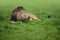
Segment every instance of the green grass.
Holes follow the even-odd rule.
[[[0,0],[0,40],[60,40],[60,0]],[[31,21],[27,21],[22,23],[20,22],[12,23],[9,21],[11,14],[12,10],[18,6],[24,6],[26,8],[26,12],[30,12],[34,14],[43,21],[34,21],[36,20]],[[51,18],[48,18],[48,16],[51,16]]]

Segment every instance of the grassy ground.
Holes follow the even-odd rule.
[[[0,40],[60,40],[60,1],[58,0],[0,0]],[[36,20],[32,21],[27,21],[23,23],[19,22],[14,23],[10,23],[9,21],[11,13],[12,10],[18,6],[24,6],[25,7],[27,12],[31,12],[35,14],[36,16],[42,20],[43,21],[34,21]],[[48,16],[51,16],[51,18],[48,18]]]

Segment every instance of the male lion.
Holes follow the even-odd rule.
[[[28,19],[29,20],[38,20],[42,21],[33,14],[31,14],[25,13],[25,8],[23,7],[18,7],[12,11],[12,14],[10,20],[11,22],[22,21],[23,22]]]

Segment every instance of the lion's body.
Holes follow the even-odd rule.
[[[26,19],[33,20],[40,20],[38,17],[33,14],[31,14],[25,13],[24,15],[28,18]]]

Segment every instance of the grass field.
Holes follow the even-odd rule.
[[[60,40],[60,0],[0,0],[0,40]],[[38,21],[32,20],[34,21],[28,21],[21,23],[22,22],[10,23],[9,21],[11,14],[12,10],[17,7],[20,6],[24,6],[26,10],[26,12],[30,12],[34,14],[43,21]],[[48,16],[51,16],[51,18],[48,18]]]

